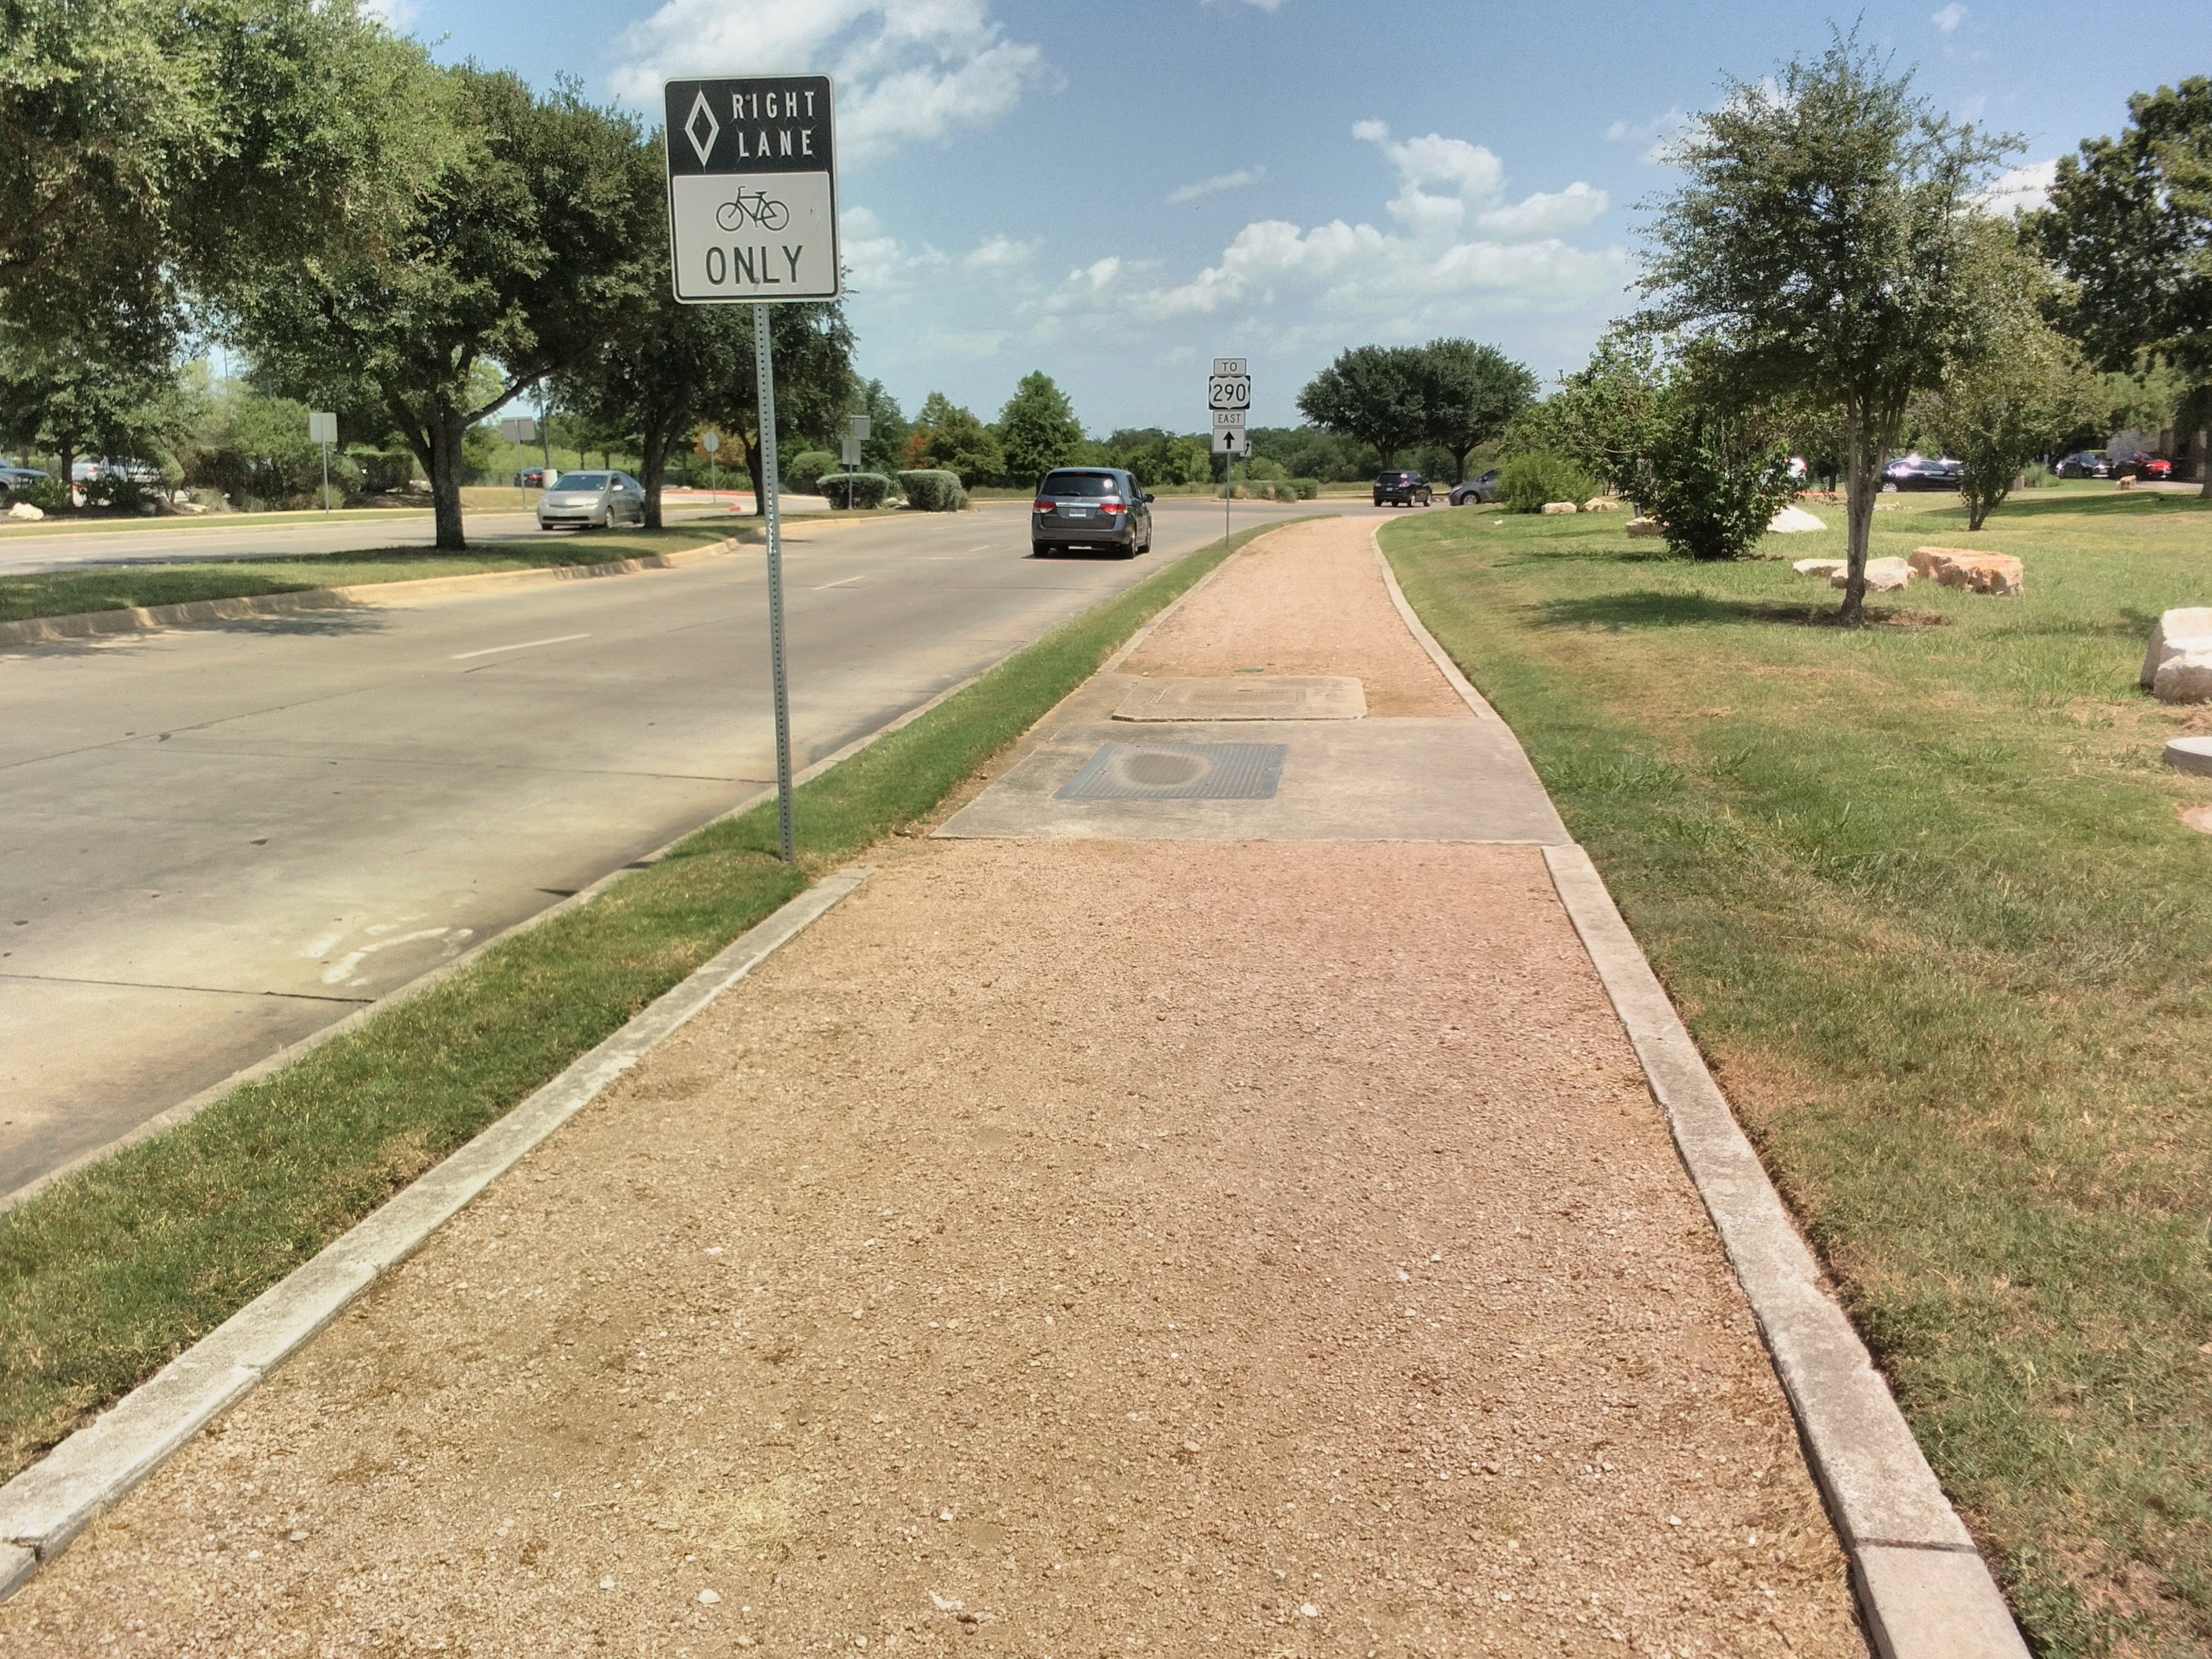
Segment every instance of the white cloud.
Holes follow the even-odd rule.
[[[1179,186],[1169,194],[1165,200],[1171,204],[1181,204],[1210,195],[1246,187],[1261,182],[1266,176],[1267,169],[1263,165],[1239,169]]]
[[[1039,241],[1017,242],[1001,234],[988,239],[962,259],[963,266],[972,270],[1005,270],[1024,265],[1033,257],[1040,245]]]
[[[418,15],[420,8],[416,0],[367,0],[363,9],[369,15],[380,20],[396,33],[406,32]]]
[[[703,64],[728,75],[831,71],[837,84],[837,136],[841,167],[854,167],[922,145],[946,143],[963,131],[988,128],[1012,110],[1029,83],[1046,71],[1040,47],[1008,40],[990,15],[991,0],[754,0],[738,7],[723,0],[665,0],[657,11],[622,35],[612,85],[618,94],[656,112],[663,78],[697,73]]]
[[[1671,158],[1674,147],[1690,129],[1692,118],[1678,107],[1673,106],[1646,122],[1633,123],[1616,118],[1604,134],[1608,142],[1634,145],[1640,149],[1640,159],[1650,165],[1665,165]]]
[[[1948,34],[1956,31],[1968,15],[1968,8],[1955,0],[1930,15],[1930,21],[1938,30]]]
[[[1978,198],[1978,205],[1993,215],[2009,216],[2045,206],[2057,175],[2057,159],[2054,158],[2010,170],[1996,179]]]
[[[1518,204],[1482,212],[1475,222],[1480,229],[1504,241],[1534,240],[1591,224],[1610,208],[1607,192],[1577,180],[1559,193],[1534,193]]]

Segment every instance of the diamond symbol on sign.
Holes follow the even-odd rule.
[[[702,167],[706,165],[720,130],[702,91],[696,94],[694,105],[684,128]]]

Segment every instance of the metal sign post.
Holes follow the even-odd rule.
[[[796,862],[781,559],[770,304],[780,301],[834,300],[841,292],[830,80],[817,76],[669,81],[664,88],[673,292],[679,303],[751,303],[758,390],[758,407],[781,856]]]
[[[501,422],[501,436],[515,445],[517,488],[525,488],[520,459],[522,444],[535,438],[537,432],[537,423],[533,416],[506,417]],[[541,488],[544,481],[541,473]]]
[[[1212,420],[1214,452],[1227,456],[1224,465],[1224,540],[1230,534],[1230,501],[1233,495],[1234,459],[1240,453],[1249,454],[1246,426],[1252,388],[1244,358],[1215,358],[1209,382],[1208,400]]]
[[[710,428],[704,434],[701,441],[710,459],[710,506],[719,506],[718,453],[721,441],[719,432]]]
[[[848,431],[842,444],[842,464],[848,477],[848,511],[853,510],[856,484],[855,471],[862,460],[862,443],[872,434],[872,417],[866,416],[854,416],[848,418]]]
[[[331,511],[330,495],[329,471],[330,448],[337,440],[337,417],[334,412],[311,412],[309,418],[309,438],[322,447],[324,504],[326,515]]]

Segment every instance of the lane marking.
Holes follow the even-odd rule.
[[[848,585],[866,579],[864,573],[834,582],[817,586],[810,591],[823,591]]]
[[[590,637],[588,632],[494,647],[489,647],[454,654],[450,659],[459,660],[580,640]]]

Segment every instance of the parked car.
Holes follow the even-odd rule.
[[[1916,454],[1893,460],[1883,468],[1884,489],[1899,490],[1920,489],[1957,490],[1963,482],[1963,464],[1956,459],[1921,457]]]
[[[1387,502],[1397,506],[1429,505],[1432,503],[1432,492],[1426,479],[1418,471],[1392,471],[1379,474],[1373,487],[1373,503],[1379,507]]]
[[[2116,470],[2117,474],[2148,480],[2164,480],[2172,478],[2172,463],[2169,459],[2148,454],[2139,454],[2121,463]]]
[[[0,494],[25,489],[46,480],[49,475],[40,470],[0,465]]]
[[[1063,468],[1048,474],[1038,484],[1032,507],[1031,532],[1033,557],[1048,557],[1063,548],[1085,547],[1111,550],[1124,558],[1151,551],[1152,540],[1152,495],[1142,491],[1133,474],[1115,469]]]
[[[158,484],[163,481],[162,471],[154,464],[140,459],[87,457],[77,459],[71,469],[72,483],[82,485],[103,477],[123,478],[142,485]]]
[[[563,474],[538,502],[538,517],[542,529],[598,527],[611,529],[623,522],[642,525],[645,515],[643,487],[632,477],[619,472],[579,471]]]
[[[2107,452],[2101,450],[2075,452],[2061,459],[2052,469],[2060,478],[2106,478],[2113,476],[2113,464]]]
[[[1494,468],[1474,478],[1468,479],[1452,487],[1448,498],[1451,506],[1493,503],[1498,500],[1498,472]]]
[[[519,487],[526,489],[549,489],[560,476],[557,469],[540,467],[525,470],[519,476]]]

